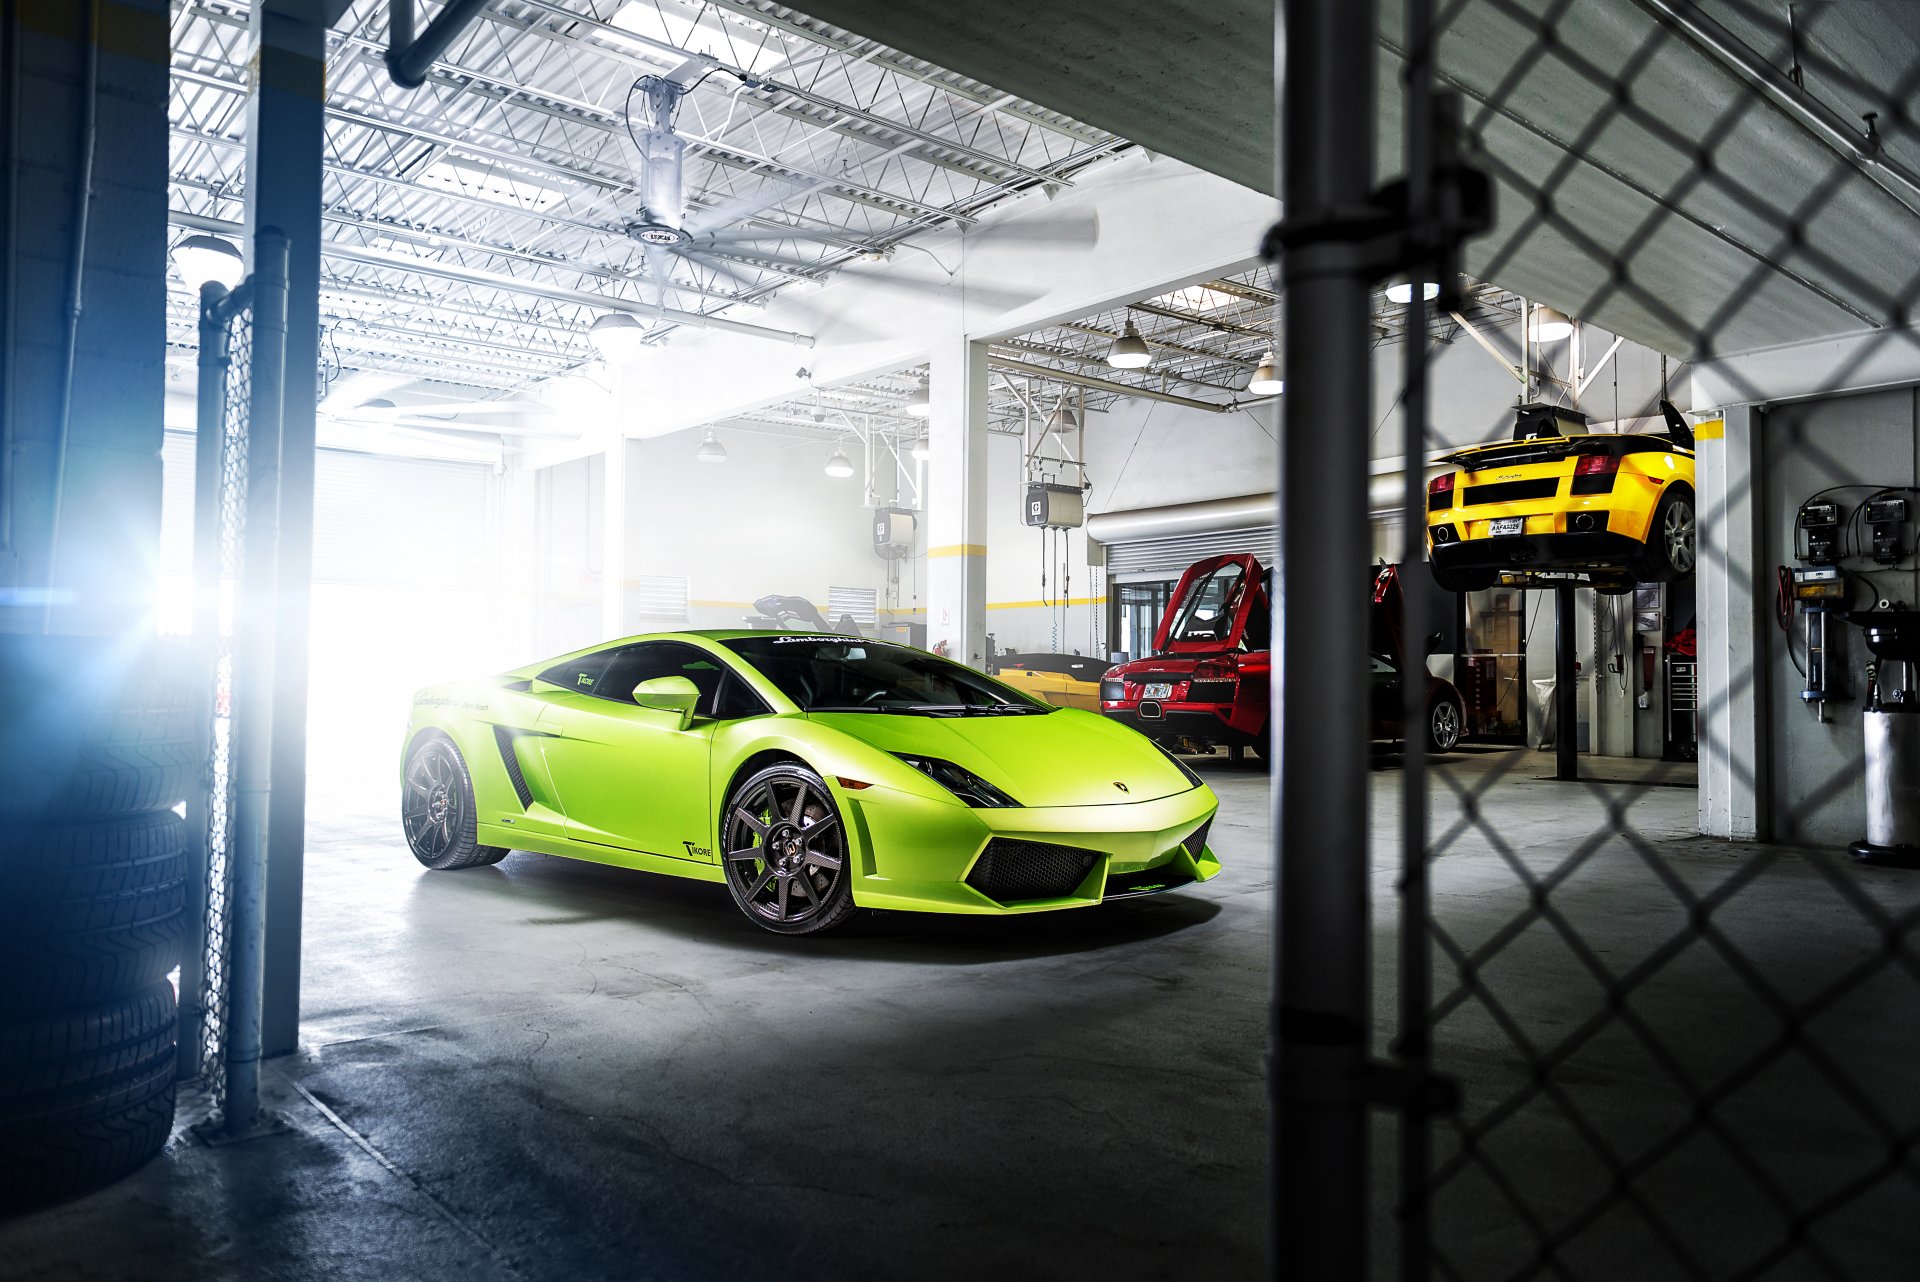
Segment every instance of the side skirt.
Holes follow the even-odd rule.
[[[714,883],[723,883],[724,875],[719,865],[679,858],[668,857],[612,848],[530,833],[511,826],[481,823],[477,825],[477,839],[481,844],[550,855]]]

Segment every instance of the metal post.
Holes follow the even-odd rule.
[[[254,0],[251,58],[255,88],[248,108],[247,225],[254,234],[268,227],[287,237],[286,365],[276,373],[282,387],[278,576],[271,832],[268,869],[264,1042],[266,1055],[286,1054],[297,1048],[307,767],[307,708],[319,327],[319,289],[322,237],[326,29],[310,0]]]
[[[272,228],[258,232],[254,242],[252,362],[249,411],[246,540],[236,628],[232,718],[235,812],[232,841],[233,881],[231,905],[226,1104],[223,1129],[230,1138],[251,1130],[258,1119],[265,957],[265,905],[273,745],[275,644],[278,616],[278,536],[283,376],[286,352],[287,240]]]
[[[1428,918],[1427,636],[1432,580],[1426,566],[1426,456],[1428,417],[1428,327],[1431,308],[1424,286],[1430,273],[1424,269],[1410,273],[1411,292],[1405,319],[1405,367],[1403,395],[1403,548],[1399,578],[1403,616],[1401,668],[1403,763],[1401,807],[1401,884],[1399,890],[1399,1031],[1393,1050],[1412,1102],[1399,1117],[1399,1276],[1406,1282],[1421,1282],[1429,1276],[1428,1183],[1431,1165],[1428,1117],[1419,1102],[1425,1099],[1430,1068],[1429,1020],[1431,993]],[[1418,234],[1431,197],[1434,144],[1431,0],[1407,0],[1404,105],[1407,200]]]
[[[193,687],[200,699],[195,729],[198,762],[202,771],[185,803],[189,850],[188,937],[184,940],[179,985],[178,1073],[183,1080],[201,1076],[205,931],[210,854],[208,843],[211,805],[215,683],[218,647],[219,518],[229,336],[224,305],[228,293],[218,282],[206,282],[200,295],[193,536],[194,596],[191,653]]]
[[[1574,587],[1562,584],[1555,587],[1555,728],[1554,739],[1556,759],[1555,780],[1570,781],[1579,779],[1577,761],[1577,695],[1574,642],[1575,604]]]
[[[1279,447],[1278,670],[1272,713],[1277,760],[1273,823],[1278,839],[1276,959],[1275,1261],[1283,1277],[1352,1280],[1368,1276],[1367,1080],[1372,1012],[1370,1008],[1367,705],[1369,684],[1367,446],[1365,431],[1282,428]],[[1276,28],[1281,184],[1287,225],[1336,227],[1370,196],[1375,140],[1373,0],[1280,0]],[[1288,377],[1286,423],[1362,425],[1371,421],[1371,275],[1349,241],[1308,237],[1284,252],[1283,351]]]

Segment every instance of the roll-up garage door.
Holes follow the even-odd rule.
[[[390,458],[335,450],[320,450],[316,460],[313,576],[316,582],[372,584],[427,581],[439,588],[480,586],[497,569],[488,538],[491,468],[482,464]]]
[[[1117,581],[1127,577],[1176,577],[1195,561],[1214,555],[1252,553],[1267,567],[1273,564],[1277,547],[1275,526],[1260,526],[1136,539],[1112,543],[1106,546],[1106,566],[1108,574]]]

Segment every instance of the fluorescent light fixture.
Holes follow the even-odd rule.
[[[1252,376],[1247,386],[1247,390],[1254,395],[1263,396],[1276,395],[1284,392],[1285,383],[1276,370],[1273,350],[1269,350],[1263,356],[1260,364]]]
[[[1162,306],[1193,312],[1209,313],[1247,304],[1249,300],[1202,285],[1196,285],[1161,295],[1150,301]]]
[[[1553,307],[1539,306],[1532,310],[1528,325],[1528,337],[1535,342],[1548,342],[1566,339],[1572,334],[1574,326],[1570,318]]]
[[[612,364],[623,364],[629,362],[639,353],[644,337],[644,329],[632,315],[622,312],[613,312],[598,317],[589,328],[588,339],[605,360]]]
[[[1412,302],[1413,290],[1412,282],[1405,280],[1398,280],[1388,286],[1385,292],[1388,301],[1395,304],[1404,305]],[[1422,283],[1422,293],[1425,300],[1431,301],[1438,297],[1439,287],[1437,282],[1427,281]]]
[[[905,412],[909,415],[918,418],[928,418],[931,414],[930,390],[927,382],[923,381],[907,399],[904,405]]]
[[[1135,369],[1147,367],[1151,362],[1151,353],[1132,320],[1128,320],[1121,336],[1114,340],[1106,359],[1111,367],[1121,369]]]
[[[728,453],[723,444],[718,441],[713,432],[709,429],[698,449],[696,456],[699,462],[707,464],[725,464],[728,460]]]
[[[924,462],[930,457],[930,436],[924,429],[914,440],[911,446],[911,454],[914,459]]]
[[[496,165],[484,165],[462,160],[442,158],[421,171],[415,179],[416,185],[513,206],[532,212],[540,212],[565,199],[571,193],[507,171]]]
[[[854,472],[853,464],[846,454],[839,449],[826,462],[824,470],[828,476],[836,478],[847,478],[852,476]]]
[[[230,291],[245,278],[245,262],[240,249],[231,242],[211,235],[195,234],[183,238],[171,251],[172,262],[186,283],[196,289],[206,282],[217,282]]]

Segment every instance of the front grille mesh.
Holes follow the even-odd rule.
[[[1015,839],[997,838],[991,841],[966,878],[967,884],[988,897],[1000,902],[1064,897],[1071,894],[1084,879],[1098,857],[1093,852],[1073,847]]]
[[[1192,858],[1198,859],[1204,852],[1213,817],[1209,817],[1180,844]]]

